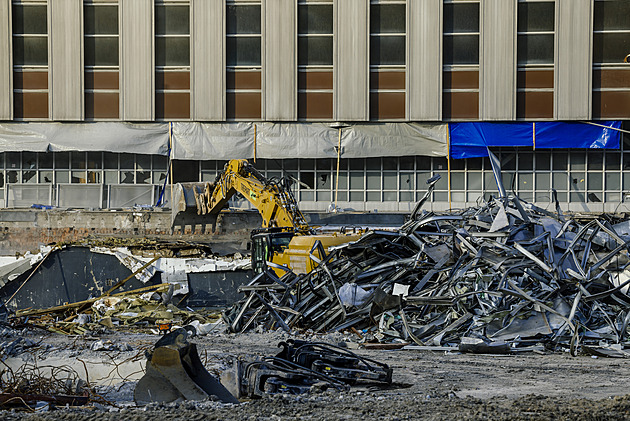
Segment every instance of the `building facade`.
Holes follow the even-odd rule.
[[[443,176],[431,200],[433,209],[468,206],[497,193],[488,159],[452,160],[448,153],[448,125],[452,122],[623,121],[622,131],[630,128],[630,2],[619,0],[77,0],[0,0],[0,204],[11,207],[29,206],[34,203],[67,207],[123,207],[137,204],[154,205],[173,181],[212,181],[227,158],[256,158],[256,166],[269,176],[293,175],[300,183],[295,186],[302,209],[324,210],[333,202],[340,208],[368,211],[409,211],[424,192],[426,179],[437,173]],[[630,135],[624,131],[620,150],[500,148],[495,151],[501,159],[506,187],[528,201],[547,206],[554,188],[567,210],[626,210],[625,196],[630,194]],[[302,143],[317,144],[318,129],[334,149],[313,152],[290,144],[266,145],[279,137],[256,137],[271,125],[297,137],[306,130]],[[243,129],[255,144],[244,153],[231,147],[235,132]],[[428,147],[407,132],[410,128],[443,146]],[[192,153],[175,154],[180,142],[201,146]],[[353,153],[348,142],[370,146]],[[186,138],[205,139],[213,148]],[[355,127],[355,135],[340,141]]]

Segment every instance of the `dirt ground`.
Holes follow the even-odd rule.
[[[464,419],[547,420],[566,419],[597,420],[630,419],[630,395],[626,395],[630,381],[630,360],[595,358],[588,356],[571,357],[568,353],[526,354],[507,356],[476,355],[412,350],[356,350],[356,352],[390,365],[394,371],[394,384],[386,388],[366,384],[353,387],[349,392],[328,391],[297,396],[281,395],[246,402],[236,406],[211,401],[137,407],[133,403],[133,387],[142,373],[136,371],[144,362],[143,352],[158,339],[155,335],[118,332],[104,337],[66,337],[58,335],[31,336],[43,345],[21,355],[23,360],[37,358],[39,366],[103,360],[119,378],[103,381],[101,374],[89,373],[92,385],[97,385],[104,399],[116,405],[96,404],[81,408],[69,408],[31,413],[0,411],[0,419],[13,420],[179,420],[272,420],[297,419],[320,420],[365,418],[398,420],[419,419]],[[284,333],[272,332],[229,335],[213,334],[192,339],[198,346],[200,355],[210,372],[217,373],[228,368],[236,356],[275,355],[279,341],[289,338]],[[345,339],[340,334],[302,338],[337,343]],[[93,350],[99,340],[112,347],[125,350]],[[89,372],[98,366],[87,365]]]

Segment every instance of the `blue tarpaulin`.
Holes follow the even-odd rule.
[[[512,146],[543,148],[581,148],[604,149],[620,149],[620,121],[596,122],[595,123],[577,122],[498,123],[476,122],[450,124],[450,157],[456,159],[488,156],[487,147]]]

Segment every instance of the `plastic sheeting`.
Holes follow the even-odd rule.
[[[47,122],[45,123],[8,123],[0,124],[0,152],[7,152],[30,151],[34,152],[89,151],[105,151],[123,153],[133,153],[163,155],[168,155],[168,123],[134,124],[121,122],[67,123]]]
[[[548,122],[526,123],[484,123],[480,122],[462,123],[454,123],[450,125],[450,157],[456,159],[488,156],[487,148],[502,146],[520,146],[540,148],[577,148],[616,149],[620,148],[620,121],[594,123],[580,122]]]
[[[247,159],[255,157],[267,159],[314,158],[336,158],[339,139],[339,129],[323,123],[218,123],[173,123],[173,159],[223,160],[228,159]],[[447,156],[447,126],[442,124],[395,123],[383,123],[379,124],[341,125],[341,145],[343,158],[422,155],[431,156]]]

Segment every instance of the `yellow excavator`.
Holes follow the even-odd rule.
[[[252,268],[255,273],[260,273],[269,265],[280,277],[286,272],[282,267],[290,268],[294,273],[308,273],[324,258],[325,251],[330,247],[354,241],[361,237],[361,232],[345,233],[346,232],[319,233],[309,225],[299,208],[286,179],[268,179],[251,165],[246,159],[230,160],[212,183],[205,183],[203,188],[193,188],[197,213],[201,215],[216,215],[225,207],[231,197],[238,192],[258,210],[262,217],[262,228],[253,231],[251,235],[252,245]]]

